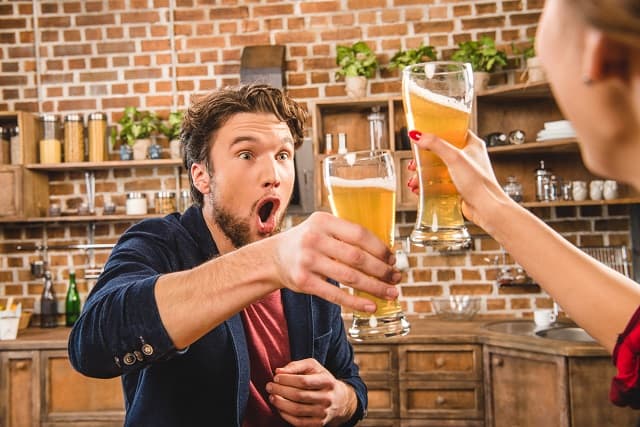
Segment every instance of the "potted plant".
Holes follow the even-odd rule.
[[[367,88],[367,79],[373,77],[378,67],[377,59],[374,53],[364,41],[359,41],[350,46],[337,45],[337,52],[336,63],[340,68],[336,73],[336,77],[345,77],[346,89],[347,95],[354,98],[365,97]]]
[[[399,69],[401,70],[406,67],[406,66],[438,59],[437,58],[437,54],[433,46],[421,44],[419,47],[414,49],[400,50],[394,54],[386,68],[389,70]]]
[[[459,43],[459,48],[452,54],[452,60],[470,63],[474,73],[474,85],[476,89],[480,90],[487,87],[489,79],[489,73],[493,72],[502,67],[507,65],[507,54],[502,50],[497,49],[494,40],[487,36],[483,36],[479,41],[468,41]]]
[[[526,61],[526,67],[527,81],[531,83],[544,81],[546,80],[546,76],[535,50],[535,42],[534,38],[530,38],[530,44],[523,52],[523,57]]]
[[[180,145],[180,140],[179,138],[181,130],[183,118],[183,112],[179,111],[175,111],[170,113],[166,122],[161,122],[160,124],[159,131],[169,140],[170,158],[177,159],[181,158]]]
[[[119,134],[114,127],[111,133],[111,141],[113,145],[118,138],[121,142],[120,156],[123,160],[130,159],[131,151],[134,160],[142,160],[146,158],[149,147],[151,144],[151,136],[159,127],[159,120],[155,113],[146,111],[140,111],[136,107],[125,107],[123,116],[117,121],[120,126]]]

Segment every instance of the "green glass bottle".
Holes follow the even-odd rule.
[[[79,293],[77,287],[75,274],[75,270],[70,270],[69,275],[69,284],[66,296],[65,309],[65,316],[66,326],[73,326],[80,314],[81,303]]]

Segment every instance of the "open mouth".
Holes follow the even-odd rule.
[[[268,197],[260,201],[259,205],[257,206],[258,220],[258,228],[261,233],[272,233],[276,226],[276,219],[275,221],[276,214],[280,205],[280,199],[272,197]]]

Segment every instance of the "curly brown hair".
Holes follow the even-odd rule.
[[[576,10],[584,16],[590,24],[613,36],[635,44],[640,41],[640,2],[637,0],[573,0]]]
[[[212,166],[208,157],[217,132],[231,117],[239,113],[272,113],[280,120],[288,125],[294,141],[295,149],[302,144],[304,135],[303,131],[307,116],[307,112],[295,101],[287,96],[282,90],[263,84],[248,84],[235,87],[228,87],[218,90],[195,100],[185,113],[180,136],[183,153],[183,162],[189,176],[191,195],[194,202],[200,206],[203,202],[203,196],[194,185],[190,172],[191,166],[195,163],[205,163],[208,167]]]

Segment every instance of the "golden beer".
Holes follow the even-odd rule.
[[[395,219],[396,178],[393,166],[393,158],[387,150],[353,152],[326,158],[323,165],[324,181],[329,193],[329,200],[333,214],[338,217],[361,225],[371,231],[391,248],[394,243]],[[365,292],[354,290],[355,294],[376,302],[376,312],[372,314],[355,311],[353,318],[353,322],[348,332],[351,337],[359,341],[376,338],[408,334],[410,326],[397,299],[393,301],[377,298]]]
[[[416,159],[418,175],[420,182],[420,200],[416,225],[410,239],[415,244],[432,246],[444,249],[457,249],[467,246],[470,242],[461,211],[461,199],[452,181],[446,166],[438,156],[429,151],[419,149],[414,144],[413,151]],[[463,92],[459,94],[461,99],[471,99],[470,94],[464,93],[465,85],[457,81],[451,89],[442,78],[432,89],[424,82],[428,79],[422,75],[414,79],[409,75],[413,70],[406,70],[403,79],[403,101],[409,128],[425,133],[432,133],[460,148],[465,147],[470,117],[470,109],[464,101],[440,93],[455,93],[457,89]],[[450,68],[452,63],[446,63]]]
[[[395,221],[395,186],[391,186],[383,179],[371,178],[359,180],[348,180],[332,177],[330,181],[331,193],[329,200],[333,214],[336,216],[361,225],[372,232],[391,247],[394,241]],[[397,300],[389,301],[375,297],[367,293],[355,290],[355,294],[375,301],[377,307],[375,316],[386,316],[396,313],[401,309]],[[355,312],[355,315],[369,317],[368,313]]]

